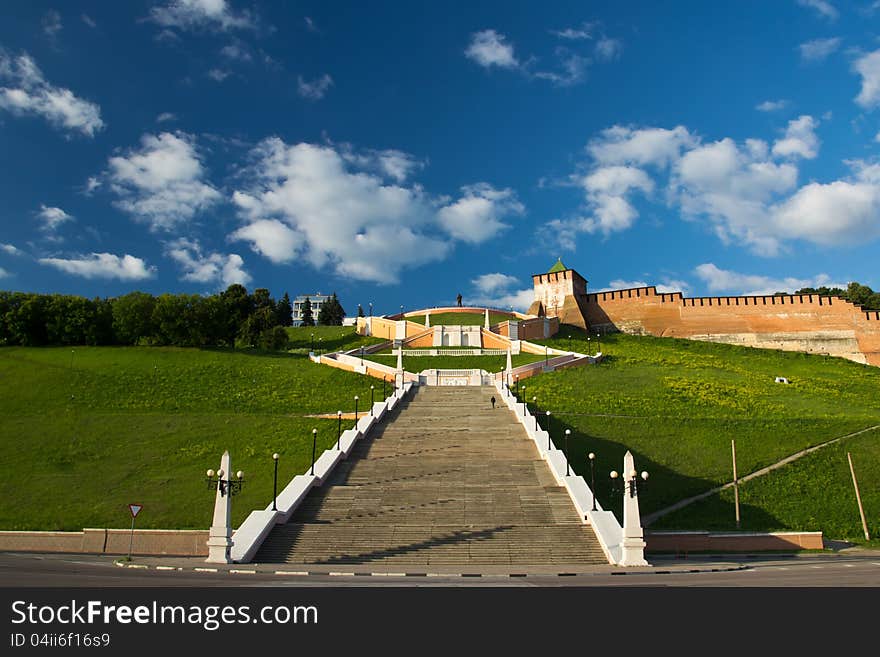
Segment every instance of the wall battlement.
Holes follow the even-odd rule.
[[[657,292],[656,285],[599,292],[587,292],[585,279],[571,269],[533,276],[535,301],[528,312],[558,317],[561,322],[588,329],[684,338],[760,347],[840,356],[857,362],[880,366],[880,311],[869,311],[839,297],[829,297],[812,294],[686,297],[680,292]],[[575,292],[574,282],[584,281],[583,293]]]

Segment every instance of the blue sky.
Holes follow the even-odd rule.
[[[269,288],[273,295],[336,291],[349,314],[371,302],[376,313],[453,303],[459,291],[467,302],[525,309],[531,298],[531,274],[546,271],[558,256],[589,280],[592,291],[648,283],[694,295],[756,293],[856,280],[880,289],[876,265],[880,218],[880,1],[782,0],[775,2],[607,2],[483,3],[351,3],[190,0],[61,3],[12,0],[0,9],[0,288],[109,297],[130,291],[211,293],[235,282]]]

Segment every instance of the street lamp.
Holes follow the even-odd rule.
[[[314,476],[314,469],[316,449],[316,443],[317,429],[313,428],[312,432],[313,440],[312,459],[311,472],[311,476]]]
[[[612,480],[612,488],[613,492],[621,492],[625,495],[628,493],[630,497],[635,497],[638,495],[639,475],[643,481],[640,485],[645,486],[649,476],[648,472],[644,471],[640,474],[634,469],[628,473],[626,480],[620,479],[620,475],[615,471],[611,471],[610,476]]]
[[[338,409],[337,413],[338,423],[337,451],[341,451],[341,435],[342,411]]]
[[[568,447],[568,442],[571,431],[570,429],[565,429],[564,436],[565,434],[565,441],[564,443],[566,463],[566,476],[570,476],[569,456]]]
[[[274,468],[273,491],[273,511],[277,511],[277,489],[278,469],[278,465],[279,453],[273,453],[272,457],[274,461]]]
[[[595,511],[597,510],[596,505],[596,499],[595,476],[595,454],[591,452],[587,455],[590,463],[591,475],[591,488],[593,500],[592,501],[592,510]]]
[[[358,404],[359,398],[357,395],[354,397],[355,407],[355,420],[357,424],[358,418]]]
[[[383,373],[383,400],[387,398],[386,389],[386,377]]]
[[[222,496],[229,495],[230,497],[239,492],[243,484],[243,478],[244,474],[241,470],[236,473],[237,480],[233,480],[231,476],[227,479],[222,478],[227,474],[221,469],[216,471],[209,469],[206,474],[208,488],[218,487]]]
[[[369,316],[372,317],[372,312],[373,304],[371,301],[369,304]]]
[[[323,349],[322,345],[323,339],[322,337],[319,337],[319,346],[318,353],[319,355],[322,354]]]
[[[360,348],[360,354],[361,366],[363,366],[364,365],[363,360],[364,352],[364,348],[362,345]]]
[[[370,415],[373,416],[374,395],[374,386],[372,385],[370,386],[371,398]]]
[[[548,409],[546,412],[547,423],[548,443],[548,452],[551,448],[552,441],[551,434],[551,413]]]
[[[310,351],[313,352],[314,352],[314,335],[312,332],[310,335]]]
[[[597,332],[596,336],[597,340],[597,352],[601,352],[601,348],[600,337],[599,333]]]
[[[539,430],[538,429],[538,413],[537,400],[536,396],[533,396],[533,405],[535,409],[535,431]]]
[[[548,347],[549,346],[545,345],[545,369],[548,365]]]

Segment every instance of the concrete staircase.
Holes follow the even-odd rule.
[[[556,481],[512,413],[500,404],[492,411],[490,397],[498,392],[492,387],[421,387],[410,401],[401,405],[377,428],[374,437],[359,442],[347,460],[340,463],[326,483],[312,491],[286,524],[275,527],[258,552],[254,561],[302,564],[539,565],[608,563],[590,527],[582,524],[566,492]]]

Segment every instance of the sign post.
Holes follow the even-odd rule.
[[[128,505],[132,518],[129,551],[128,552],[128,559],[130,562],[131,558],[133,540],[133,533],[135,524],[135,520],[138,514],[142,509],[144,505],[134,504],[130,504]]]

